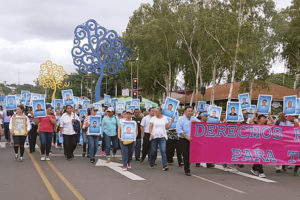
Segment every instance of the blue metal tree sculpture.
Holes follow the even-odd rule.
[[[99,25],[95,20],[91,19],[85,23],[76,27],[74,31],[75,36],[73,41],[74,45],[72,49],[72,55],[74,64],[78,67],[80,72],[83,73],[92,72],[99,76],[96,87],[95,92],[95,101],[99,101],[101,98],[101,85],[104,73],[112,74],[116,74],[120,69],[126,69],[124,62],[132,58],[132,51],[128,48],[124,48],[124,44],[122,40],[120,40],[115,30],[109,30]]]

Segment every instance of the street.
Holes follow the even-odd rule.
[[[23,162],[14,161],[14,153],[12,147],[6,146],[0,149],[0,199],[22,199],[26,200],[69,199],[167,199],[229,199],[233,200],[246,199],[293,199],[300,199],[300,193],[299,189],[300,181],[300,177],[294,177],[291,169],[284,173],[275,173],[274,166],[264,166],[267,179],[262,179],[249,174],[250,165],[240,168],[238,174],[224,171],[221,165],[216,165],[216,168],[196,167],[192,164],[192,177],[184,176],[183,168],[174,163],[170,167],[168,171],[162,171],[160,155],[157,164],[154,169],[150,168],[146,160],[142,163],[132,160],[132,169],[126,172],[122,171],[120,163],[121,163],[119,153],[116,162],[106,163],[103,157],[97,156],[96,163],[91,164],[87,157],[81,157],[82,147],[78,146],[75,153],[75,158],[71,161],[67,161],[63,155],[63,150],[52,147],[52,152],[51,161],[40,161],[40,155],[39,150],[31,155],[26,148]],[[3,146],[3,141],[0,146]]]

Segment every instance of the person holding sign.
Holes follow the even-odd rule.
[[[24,145],[27,135],[31,128],[30,121],[27,116],[24,115],[24,107],[23,105],[19,105],[16,110],[16,114],[13,115],[10,120],[9,127],[11,135],[13,139],[15,156],[15,160],[17,160],[21,162],[23,161],[24,149]],[[20,149],[20,154],[18,153],[18,149]]]
[[[178,119],[176,126],[176,130],[179,135],[180,140],[181,152],[183,156],[184,166],[185,175],[190,176],[191,176],[190,167],[190,142],[192,141],[191,134],[191,123],[195,121],[196,122],[201,122],[194,116],[193,115],[193,109],[191,106],[187,106],[184,110],[184,115]]]
[[[79,118],[76,114],[72,112],[73,108],[72,105],[67,105],[66,108],[66,113],[63,114],[60,120],[60,132],[61,136],[63,136],[64,143],[65,153],[67,160],[72,160],[74,156],[74,154],[73,153],[77,145],[77,134],[74,129],[73,124],[75,122],[78,120],[79,120]]]
[[[127,110],[126,113],[126,117],[124,121],[123,119],[118,128],[118,137],[120,141],[120,145],[122,150],[123,170],[124,171],[126,171],[131,168],[131,164],[130,163],[132,159],[134,147],[134,141],[135,141],[138,134],[137,125],[135,121],[133,120],[132,119],[132,114],[130,110]]]
[[[45,161],[45,160],[49,161],[50,159],[49,155],[51,147],[51,145],[53,134],[54,126],[55,126],[57,121],[55,117],[52,113],[52,109],[51,105],[47,105],[46,108],[47,116],[45,117],[40,117],[35,121],[37,125],[39,125],[40,146],[41,152],[41,161]],[[45,154],[46,152],[46,156]]]
[[[256,110],[249,122],[249,124],[254,124],[269,125],[273,125],[274,123],[274,121],[272,117],[270,111],[269,114],[269,120],[265,115],[261,114],[257,115],[257,111]],[[253,164],[252,169],[250,170],[252,174],[253,174],[260,177],[260,178],[264,178],[267,176],[264,174],[263,165],[261,164]]]
[[[167,132],[174,121],[174,116],[169,123],[167,117],[162,115],[162,109],[160,108],[156,108],[155,111],[156,116],[152,117],[150,121],[150,127],[149,127],[151,142],[150,165],[151,168],[155,167],[154,166],[157,149],[158,145],[159,145],[162,158],[163,170],[163,171],[167,171],[168,169],[166,153],[166,141],[168,137]]]
[[[98,110],[95,108],[90,108],[92,109],[88,109],[88,117],[85,118],[84,121],[82,129],[87,129],[86,134],[88,139],[89,153],[90,162],[93,163],[95,162],[95,157],[97,150],[100,132],[100,116],[95,117]],[[98,120],[96,119],[97,117],[98,119]]]

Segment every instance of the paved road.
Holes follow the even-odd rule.
[[[116,171],[119,168],[116,163],[111,163],[110,168],[106,166],[96,166],[104,162],[98,161],[98,164],[91,164],[86,157],[81,157],[81,146],[76,150],[75,159],[71,161],[66,161],[60,149],[53,148],[53,154],[50,161],[40,161],[40,156],[39,152],[32,154],[26,152],[22,163],[13,160],[14,153],[11,147],[6,146],[5,148],[0,148],[0,199],[46,200],[57,199],[69,200],[84,199],[90,200],[99,199],[150,199],[197,199],[216,200],[225,199],[236,200],[247,199],[251,200],[256,199],[289,200],[300,199],[300,172],[298,177],[293,176],[292,170],[288,170],[286,173],[280,174],[275,173],[274,167],[270,166],[265,167],[268,182],[258,180],[253,176],[249,176],[249,166],[240,169],[242,175],[230,173],[219,169],[210,169],[203,167],[198,167],[192,166],[192,172],[193,176],[188,177],[183,174],[183,168],[176,165],[171,165],[169,171],[162,171],[161,160],[158,160],[158,164],[154,169],[150,169],[147,162],[141,163],[133,161],[131,172],[135,175],[141,177],[146,180],[132,180],[123,174]],[[105,159],[98,155],[97,159]],[[118,158],[117,163],[122,163]]]

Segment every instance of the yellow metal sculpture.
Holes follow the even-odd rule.
[[[48,88],[52,90],[53,90],[52,99],[55,99],[57,87],[59,89],[62,89],[66,87],[69,87],[70,83],[68,82],[63,82],[66,77],[67,73],[64,69],[63,66],[60,66],[56,64],[49,60],[48,59],[45,63],[41,64],[40,69],[39,78],[38,76],[39,82],[45,89]]]

